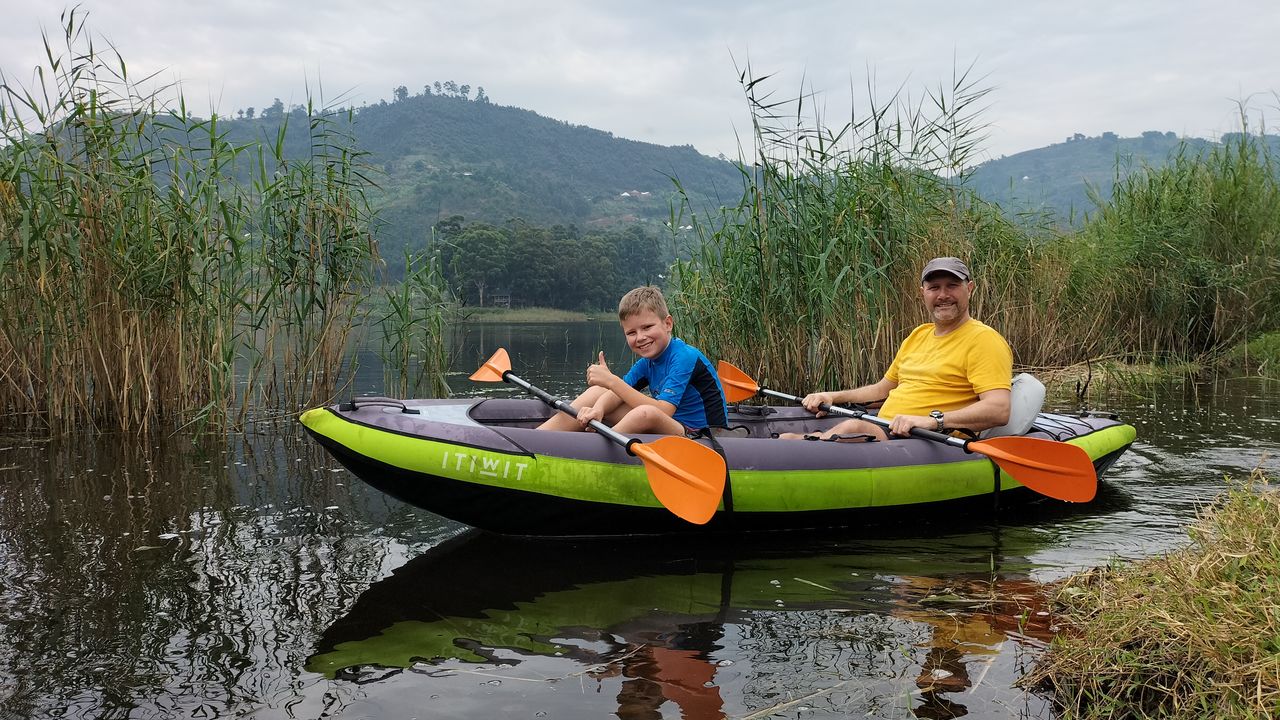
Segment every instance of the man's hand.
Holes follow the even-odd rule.
[[[817,417],[824,417],[827,413],[820,408],[825,404],[829,406],[834,404],[834,397],[833,393],[827,392],[819,392],[806,395],[801,402],[805,409],[816,414]]]
[[[922,428],[928,430],[935,430],[937,426],[937,421],[933,418],[928,416],[910,415],[896,415],[891,421],[888,429],[891,434],[899,436],[909,436],[911,428]]]
[[[618,379],[616,375],[609,370],[606,360],[604,352],[600,350],[598,362],[588,366],[587,371],[587,382],[588,386],[597,386],[612,390],[614,384]]]

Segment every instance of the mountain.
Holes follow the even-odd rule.
[[[505,223],[515,219],[541,226],[570,225],[587,230],[641,225],[657,232],[668,219],[677,179],[699,213],[738,203],[743,191],[743,177],[736,163],[702,155],[689,145],[669,147],[617,137],[609,132],[548,118],[528,110],[494,104],[480,92],[473,100],[466,85],[411,96],[402,86],[391,102],[383,101],[355,110],[353,126],[337,115],[329,120],[339,132],[349,132],[375,171],[371,199],[383,222],[380,234],[383,257],[399,256],[401,246],[420,247],[438,221],[459,215],[469,222]],[[1061,143],[1009,155],[975,166],[965,177],[966,186],[1028,223],[1080,224],[1095,208],[1090,189],[1102,201],[1109,200],[1114,180],[1144,167],[1163,165],[1178,153],[1200,154],[1218,143],[1154,130],[1130,139],[1108,132],[1094,138],[1077,134]],[[297,158],[311,151],[306,115],[300,107],[287,112],[279,100],[260,117],[225,121],[231,141],[276,140],[282,117],[291,119],[284,138],[285,154]],[[1280,150],[1280,139],[1268,136],[1273,149]]]
[[[1095,204],[1090,198],[1089,187],[1093,188],[1100,200],[1109,200],[1115,180],[1147,166],[1161,166],[1180,152],[1200,153],[1218,143],[1198,138],[1179,138],[1172,132],[1146,131],[1139,137],[1124,138],[1108,132],[1094,138],[1077,134],[1063,142],[1007,156],[981,164],[970,172],[965,184],[984,198],[1001,206],[1007,213],[1035,218],[1049,212],[1061,224],[1080,224],[1085,214],[1094,212]]]
[[[615,137],[612,133],[555,120],[524,109],[493,104],[481,94],[476,100],[458,92],[409,95],[400,87],[393,102],[384,101],[356,110],[354,126],[335,116],[331,121],[338,132],[353,132],[357,145],[377,172],[372,177],[379,187],[369,195],[382,220],[381,241],[383,256],[398,255],[403,244],[419,247],[437,221],[453,216],[497,224],[515,219],[546,226],[558,224],[609,229],[639,223],[656,227],[670,219],[670,204],[678,181],[689,196],[695,211],[737,204],[743,192],[742,175],[735,163],[699,154],[691,145],[669,147]],[[300,107],[285,113],[278,103],[258,118],[226,121],[232,139],[273,138],[283,116],[291,118],[285,145],[288,156],[297,157],[308,152],[307,119]]]

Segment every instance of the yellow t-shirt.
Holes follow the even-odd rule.
[[[970,319],[957,329],[942,337],[935,337],[933,323],[918,326],[903,342],[884,378],[897,383],[878,413],[881,418],[890,419],[898,414],[927,415],[931,410],[953,411],[976,402],[979,394],[995,389],[1010,389],[1012,373],[1012,352],[1008,344],[997,331],[975,319]]]

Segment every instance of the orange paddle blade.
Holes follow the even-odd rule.
[[[720,503],[726,476],[726,466],[723,458],[710,448],[683,437],[667,436],[650,443],[633,443],[629,450],[643,461],[651,488],[658,500],[674,514],[691,523],[704,525],[714,515]]]
[[[468,378],[473,381],[484,382],[502,382],[504,373],[511,371],[511,364],[507,351],[503,348],[499,348],[482,366]]]
[[[717,364],[717,372],[724,390],[727,401],[733,403],[748,399],[756,395],[760,389],[759,385],[748,375],[737,367],[726,361],[721,360]]]
[[[1091,459],[1083,449],[1071,444],[1039,438],[1008,436],[975,441],[966,444],[968,450],[988,456],[1005,472],[1025,487],[1049,497],[1069,502],[1088,502],[1096,496],[1097,484],[1096,470]]]

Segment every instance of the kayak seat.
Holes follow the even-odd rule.
[[[979,432],[980,439],[1004,436],[1022,435],[1030,430],[1043,406],[1045,397],[1045,387],[1038,379],[1027,373],[1020,373],[1012,378],[1011,385],[1010,414],[1009,421],[1004,425]]]
[[[521,426],[537,426],[556,412],[542,402],[531,402],[525,399],[489,398],[478,402],[470,408],[468,415],[477,422],[488,425]]]

